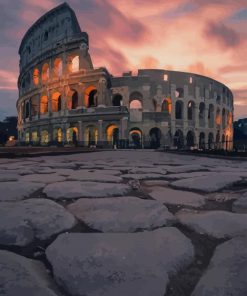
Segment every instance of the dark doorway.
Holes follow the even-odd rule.
[[[150,137],[150,148],[156,149],[160,147],[161,132],[160,129],[155,127],[156,128],[152,128],[149,133]]]

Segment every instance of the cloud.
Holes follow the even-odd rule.
[[[0,70],[0,89],[9,90],[17,90],[17,76],[15,72],[6,71],[1,69]]]
[[[216,40],[222,46],[226,48],[231,48],[236,46],[240,44],[240,37],[238,33],[234,30],[223,23],[209,22],[204,32],[206,37],[210,39]]]
[[[212,71],[210,69],[206,68],[204,64],[202,62],[198,62],[197,60],[197,62],[188,66],[187,69],[188,72],[192,72],[198,74],[200,74],[206,76],[212,77],[213,75]]]

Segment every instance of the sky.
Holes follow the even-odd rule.
[[[114,75],[120,75],[124,72],[131,70],[135,73],[136,69],[147,68],[187,71],[212,77],[230,87],[234,94],[235,119],[247,117],[247,0],[105,0],[68,0],[67,2],[74,10],[78,18],[82,30],[88,32],[90,39],[90,53],[95,67],[105,66]],[[63,2],[58,0],[0,0],[0,116],[0,120],[7,116],[16,114],[16,101],[18,97],[17,82],[19,71],[19,62],[18,49],[22,38],[27,30],[38,18],[51,9]]]

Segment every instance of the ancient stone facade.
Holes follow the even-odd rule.
[[[17,102],[19,142],[34,145],[71,145],[109,147],[117,146],[122,148],[129,147],[191,147],[215,149],[232,149],[233,95],[228,87],[210,78],[196,74],[164,70],[141,69],[136,76],[125,72],[122,77],[114,77],[104,68],[94,68],[89,53],[89,39],[87,34],[81,30],[74,12],[67,4],[62,4],[45,14],[28,30],[23,39],[19,50],[20,58],[20,74],[18,82],[19,92],[19,98]]]

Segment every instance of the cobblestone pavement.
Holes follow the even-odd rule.
[[[110,151],[48,157],[12,159],[0,159],[0,295],[17,296],[27,295],[42,296],[52,295],[121,296],[228,296],[247,296],[247,162],[172,154],[148,150],[138,151],[126,151]]]

